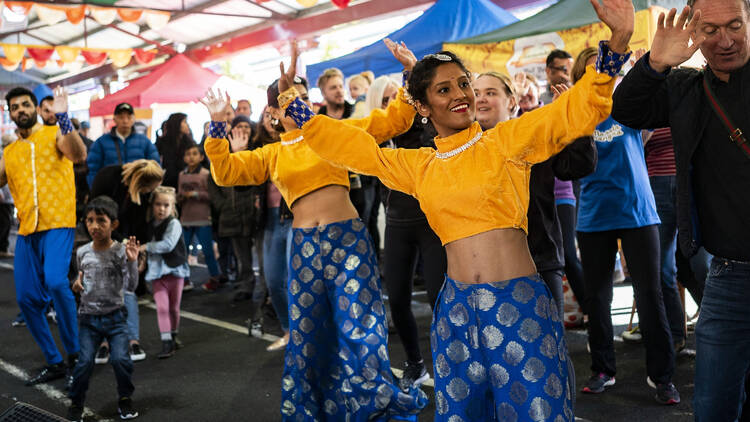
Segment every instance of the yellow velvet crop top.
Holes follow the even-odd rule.
[[[302,130],[296,130],[281,134],[281,142],[266,145],[259,149],[231,153],[227,139],[208,137],[204,146],[206,154],[211,162],[211,173],[218,186],[259,185],[270,179],[275,185],[290,208],[295,201],[309,193],[329,185],[340,185],[349,188],[349,177],[346,169],[332,164],[322,159],[312,151],[306,143],[302,142]],[[392,101],[386,110],[376,110],[368,117],[361,119],[351,119],[342,121],[345,125],[360,128],[380,142],[385,141],[409,129],[416,113],[413,107],[406,102],[400,90],[397,101]],[[326,135],[328,142],[334,143],[347,142],[336,133],[330,133]]]
[[[321,157],[333,163],[342,165],[357,173],[376,176],[388,187],[416,197],[431,226],[444,244],[494,229],[513,228],[527,229],[527,217],[530,169],[533,164],[546,160],[577,138],[593,133],[596,126],[608,116],[611,110],[614,78],[604,73],[598,73],[590,65],[585,75],[577,84],[554,102],[483,132],[478,123],[450,137],[434,139],[437,148],[405,149],[379,148],[370,135],[355,127],[346,125],[325,116],[315,116],[303,126],[304,142]]]

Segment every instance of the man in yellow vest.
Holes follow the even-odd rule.
[[[57,312],[59,332],[71,366],[76,360],[79,348],[75,301],[67,276],[72,252],[76,219],[73,163],[86,160],[86,147],[70,121],[67,112],[68,107],[67,94],[59,86],[55,91],[52,107],[57,116],[57,126],[50,126],[39,123],[37,118],[36,99],[33,93],[25,88],[18,87],[10,90],[5,97],[7,102],[11,119],[16,124],[18,139],[6,147],[0,165],[0,186],[8,184],[18,212],[19,228],[15,251],[14,268],[16,294],[18,303],[31,334],[44,353],[47,364],[42,370],[27,381],[27,385],[46,382],[66,376],[66,366],[51,334],[45,312],[51,300]]]

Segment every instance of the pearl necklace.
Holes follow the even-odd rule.
[[[446,159],[454,156],[464,151],[481,139],[483,132],[481,131],[475,135],[476,136],[464,144],[452,150],[443,153],[441,152],[436,152],[436,157],[442,159]]]
[[[281,144],[284,145],[292,145],[297,143],[303,140],[303,136],[300,136],[296,138],[289,141],[281,141]]]

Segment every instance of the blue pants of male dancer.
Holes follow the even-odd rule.
[[[76,305],[67,276],[71,258],[74,236],[74,229],[63,228],[40,232],[25,236],[19,235],[16,243],[14,263],[14,272],[17,301],[30,332],[44,354],[46,360],[49,365],[60,363],[63,359],[55,343],[45,314],[51,300],[57,313],[58,327],[64,348],[68,355],[78,353],[80,348],[77,328]]]

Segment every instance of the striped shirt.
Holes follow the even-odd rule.
[[[670,128],[656,129],[645,147],[647,169],[649,177],[656,176],[672,176],[676,175],[675,158]]]

